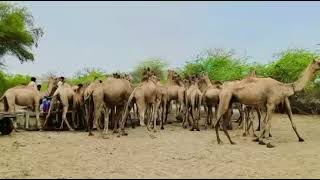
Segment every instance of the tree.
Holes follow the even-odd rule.
[[[231,80],[241,79],[249,73],[251,69],[251,65],[250,65],[245,62],[246,58],[236,58],[234,51],[230,50],[218,49],[209,49],[204,51],[197,56],[195,60],[188,62],[184,67],[183,73],[186,77],[186,75],[193,75],[198,74],[202,72],[207,72],[210,79],[226,81]]]
[[[277,60],[270,64],[265,67],[263,71],[266,76],[269,76],[279,81],[287,83],[296,81],[303,70],[304,70],[311,61],[319,56],[317,53],[308,50],[302,49],[289,49],[287,50],[277,54]]]
[[[163,60],[159,58],[150,58],[145,60],[137,66],[137,67],[131,74],[133,78],[133,82],[136,83],[141,81],[142,77],[142,73],[144,69],[145,68],[149,67],[150,69],[154,71],[156,75],[161,79],[159,80],[165,80],[166,76],[167,63]]]
[[[12,55],[17,57],[21,63],[28,61],[34,61],[34,55],[32,52],[32,47],[38,47],[38,42],[39,38],[43,36],[43,31],[40,27],[35,27],[33,17],[30,12],[28,12],[26,8],[3,2],[0,2],[0,57],[7,55]]]

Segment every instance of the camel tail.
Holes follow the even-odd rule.
[[[5,96],[4,94],[0,99],[0,102],[4,100]]]
[[[185,90],[184,93],[183,101],[185,106],[187,106],[187,90]]]
[[[9,107],[7,99],[5,95],[4,95],[0,98],[0,102],[4,101],[3,102],[4,106],[4,111],[8,111],[9,109]]]
[[[138,87],[136,87],[132,92],[129,97],[127,102],[123,116],[121,122],[121,128],[123,131],[124,127],[125,121],[127,119],[129,110],[129,106],[130,106],[133,99],[134,99],[134,95],[136,90]]]

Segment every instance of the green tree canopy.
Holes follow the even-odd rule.
[[[278,54],[277,56],[277,60],[272,63],[268,65],[263,69],[265,76],[269,76],[279,81],[287,83],[296,81],[297,80],[302,71],[306,68],[309,63],[318,56],[318,54],[309,50],[301,49],[289,49]]]
[[[164,80],[166,79],[166,75],[167,63],[163,60],[159,58],[150,58],[145,60],[137,66],[133,72],[131,72],[131,74],[133,78],[133,82],[136,83],[141,81],[142,77],[142,73],[144,69],[148,67],[155,72],[158,77],[162,80]]]
[[[183,74],[186,75],[192,75],[197,74],[203,72],[207,72],[210,79],[226,81],[229,80],[233,80],[240,79],[247,75],[250,72],[251,66],[244,61],[247,59],[235,57],[235,52],[221,49],[209,49],[200,54],[195,60],[186,63],[184,67]]]
[[[32,52],[32,48],[33,46],[37,47],[39,38],[43,35],[43,31],[40,27],[35,27],[33,17],[30,12],[29,13],[25,7],[19,7],[15,5],[3,2],[0,2],[0,57],[3,57],[5,55],[12,55],[17,57],[20,62],[34,61],[34,55]]]

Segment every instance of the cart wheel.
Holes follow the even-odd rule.
[[[11,119],[7,117],[0,120],[0,130],[3,136],[4,135],[8,135],[12,132],[13,128],[13,125],[11,120],[9,120]]]

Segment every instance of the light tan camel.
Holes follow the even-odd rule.
[[[255,136],[253,126],[254,115],[253,110],[255,110],[258,116],[258,124],[257,131],[260,131],[261,115],[261,108],[258,106],[243,105],[239,108],[242,108],[242,111],[239,113],[243,113],[244,118],[240,118],[243,120],[239,122],[239,126],[243,125],[244,131],[243,136],[246,136],[251,133],[249,131],[250,129],[250,127],[252,127],[252,131],[254,136]],[[256,72],[255,70],[254,70],[250,72],[246,78],[253,78],[257,77]],[[271,134],[268,135],[271,137]]]
[[[234,102],[239,102],[246,105],[262,105],[266,106],[267,110],[266,118],[264,120],[262,130],[258,140],[260,144],[267,144],[268,148],[275,147],[269,142],[266,143],[262,140],[267,140],[266,137],[268,137],[271,127],[271,120],[274,109],[276,105],[283,101],[284,101],[288,112],[288,114],[292,127],[296,134],[300,142],[304,141],[302,137],[298,133],[295,125],[292,120],[292,114],[290,104],[288,97],[302,90],[308,82],[320,68],[320,60],[316,59],[311,62],[304,71],[301,75],[299,79],[293,83],[282,83],[271,78],[248,78],[235,83],[231,83],[227,86],[224,86],[220,95],[220,101],[218,109],[217,118],[214,124],[218,143],[221,144],[222,142],[219,136],[218,129],[220,120],[222,119],[222,116],[227,115],[230,110],[230,105]],[[231,139],[224,124],[225,121],[228,121],[228,118],[224,118],[223,127],[224,132],[228,138],[231,144],[235,144]]]
[[[192,126],[193,127],[189,130],[191,131],[195,131],[194,130],[200,131],[198,124],[199,124],[201,107],[202,94],[198,86],[199,78],[198,76],[193,76],[189,77],[189,83],[190,85],[187,90],[187,95],[186,108],[187,112],[186,113],[186,117],[182,123],[183,128],[187,128],[186,124],[186,120],[190,121],[189,120],[189,117],[190,113],[193,121]]]
[[[59,86],[55,92],[54,92],[52,100],[45,120],[45,122],[43,126],[44,128],[50,116],[53,107],[59,100],[63,110],[62,113],[62,121],[60,127],[60,129],[63,129],[63,125],[65,122],[69,130],[74,131],[73,127],[70,125],[66,116],[70,105],[72,109],[73,103],[75,93],[72,87],[72,86],[65,82],[60,86]],[[72,118],[72,122],[75,127],[75,125],[74,118],[73,120]],[[74,109],[71,110],[75,111],[74,110]]]
[[[36,120],[38,129],[42,130],[41,122],[39,117],[40,113],[40,102],[43,98],[45,96],[51,95],[55,89],[54,88],[54,87],[57,83],[57,79],[50,77],[48,80],[48,87],[47,91],[43,92],[39,92],[38,90],[33,87],[29,86],[21,86],[21,85],[11,88],[8,89],[0,99],[0,101],[4,100],[4,105],[5,109],[4,110],[8,112],[16,112],[16,105],[21,106],[25,106],[29,108],[36,113]],[[29,127],[29,123],[27,118],[26,120],[26,126],[27,130]],[[16,121],[14,125],[15,130],[17,128]]]
[[[124,135],[128,135],[125,131],[124,126],[125,121],[127,118],[129,110],[129,107],[134,101],[137,105],[139,113],[140,124],[141,126],[145,126],[145,113],[148,107],[150,111],[151,118],[148,119],[147,128],[149,132],[149,126],[151,125],[150,121],[155,123],[154,128],[156,127],[157,97],[157,87],[158,89],[157,83],[158,79],[150,69],[151,68],[146,68],[148,69],[144,71],[143,76],[142,83],[135,88],[132,92],[128,100],[121,123],[121,133],[117,136]]]
[[[94,119],[91,119],[89,125],[89,136],[93,135],[91,131],[92,128],[91,125],[95,120],[97,130],[100,131],[103,137],[103,131],[100,130],[99,121],[101,114],[103,113],[105,118],[104,129],[104,133],[107,134],[109,121],[109,113],[112,108],[116,107],[116,116],[114,126],[114,132],[116,132],[119,119],[121,116],[123,109],[123,107],[128,99],[132,91],[131,85],[128,80],[119,78],[110,77],[101,83],[93,85],[95,87],[91,93],[92,97],[94,114]]]
[[[163,85],[167,87],[167,90],[168,98],[167,105],[165,118],[165,122],[163,123],[167,123],[167,119],[169,111],[169,106],[171,105],[171,101],[176,101],[177,107],[177,112],[176,117],[179,118],[180,116],[179,117],[180,114],[185,112],[186,91],[186,89],[181,81],[177,82],[178,81],[174,80],[180,78],[178,74],[174,71],[172,70],[168,70],[167,83]]]

